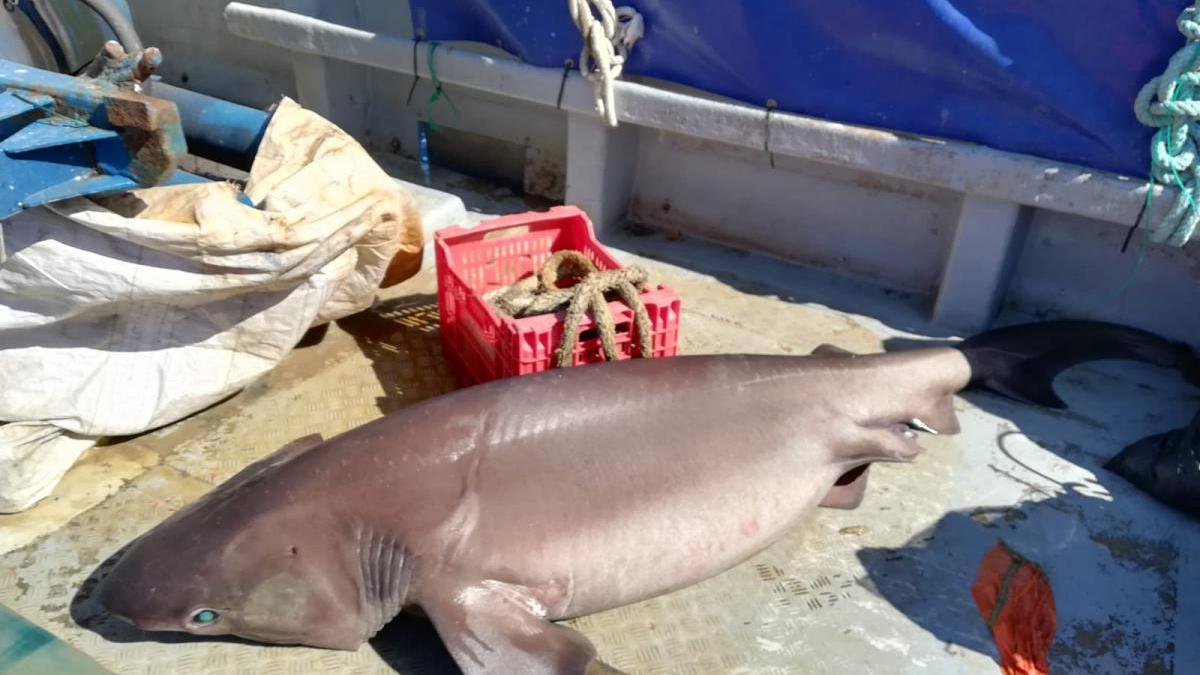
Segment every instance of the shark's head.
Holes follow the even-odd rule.
[[[843,471],[820,504],[825,507],[847,509],[857,508],[865,496],[869,466],[876,462],[911,462],[921,453],[920,435],[956,434],[961,428],[954,409],[954,394],[968,382],[970,372],[966,359],[954,350],[943,348],[904,353],[859,356],[830,345],[822,345],[812,352],[816,356],[835,359],[844,390],[854,394],[841,398],[834,424],[838,424],[837,443],[833,444],[834,461]]]
[[[182,631],[201,636],[231,635],[263,642],[356,650],[367,636],[361,616],[356,565],[349,547],[328,534],[337,531],[330,514],[317,512],[305,501],[275,498],[263,484],[223,486],[179,512],[132,543],[99,586],[99,602],[109,612],[147,631]]]
[[[970,380],[970,368],[966,358],[959,352],[950,348],[935,348],[909,352],[876,354],[860,356],[831,345],[822,345],[813,350],[813,356],[830,359],[841,385],[839,395],[830,398],[838,401],[838,418],[855,429],[840,429],[842,442],[835,447],[836,461],[852,465],[868,461],[912,461],[920,452],[918,437],[922,434],[955,434],[961,430],[954,407],[954,397]]]
[[[822,507],[845,509],[853,509],[860,505],[865,497],[870,465],[876,462],[910,462],[915,460],[922,450],[918,438],[923,434],[955,433],[958,429],[957,420],[927,414],[926,418],[939,420],[934,425],[917,416],[891,418],[887,417],[862,423],[839,449],[839,457],[845,469],[820,503]],[[944,405],[953,405],[947,395]]]

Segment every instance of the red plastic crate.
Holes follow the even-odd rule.
[[[591,222],[582,211],[574,207],[555,207],[546,212],[531,212],[489,220],[474,228],[452,227],[435,233],[439,313],[444,351],[460,384],[467,385],[547,370],[553,366],[555,353],[562,341],[565,307],[556,313],[515,319],[495,313],[483,299],[483,294],[535,273],[552,253],[565,249],[581,250],[601,270],[621,267],[595,238]],[[663,285],[643,291],[641,296],[652,324],[652,357],[667,357],[677,355],[680,299],[672,289]],[[619,359],[631,358],[638,349],[633,335],[635,329],[632,309],[619,300],[608,303],[616,329]],[[583,319],[573,359],[573,366],[604,361],[600,338],[589,313]]]

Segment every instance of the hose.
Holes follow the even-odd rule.
[[[128,54],[133,54],[142,49],[142,43],[129,17],[123,12],[110,0],[80,0],[98,14],[109,26]]]

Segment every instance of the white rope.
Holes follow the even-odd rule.
[[[621,74],[624,63],[632,47],[644,34],[643,18],[636,9],[626,6],[614,8],[611,0],[568,0],[572,18],[584,41],[579,64],[581,74],[593,83],[597,110],[607,121],[610,126],[617,126],[613,83]],[[593,11],[593,6],[599,15],[598,20]]]

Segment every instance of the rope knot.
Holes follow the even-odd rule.
[[[1193,41],[1200,39],[1200,12],[1196,6],[1184,8],[1177,20],[1177,28],[1184,36]]]
[[[624,64],[633,46],[644,34],[644,20],[636,9],[626,6],[615,8],[610,0],[569,0],[570,14],[584,42],[579,62],[580,74],[593,83],[597,111],[604,117],[610,126],[617,126],[613,82],[621,75]]]
[[[615,323],[609,311],[606,293],[614,292],[633,310],[639,356],[646,358],[652,357],[652,328],[647,310],[640,296],[647,283],[648,274],[644,268],[636,266],[600,271],[591,260],[576,250],[554,252],[543,264],[539,272],[506,287],[494,290],[484,295],[484,299],[500,314],[516,318],[551,313],[563,305],[568,305],[563,330],[562,342],[556,352],[556,366],[569,367],[572,363],[580,325],[585,313],[590,312],[598,330],[606,360],[616,360],[618,356]],[[565,279],[574,280],[574,284],[564,288],[558,284]]]

